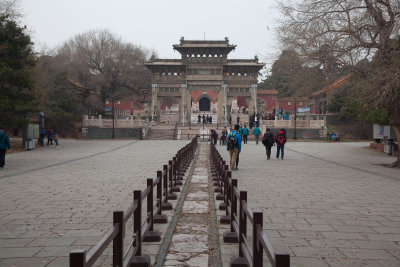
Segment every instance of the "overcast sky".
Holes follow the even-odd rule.
[[[44,46],[53,48],[77,34],[94,29],[107,29],[119,36],[125,41],[156,50],[160,58],[179,58],[179,53],[172,50],[172,45],[178,43],[181,35],[188,39],[203,40],[205,35],[205,40],[223,39],[226,35],[232,44],[237,44],[236,50],[230,54],[230,58],[253,58],[257,54],[262,61],[270,64],[280,53],[275,31],[279,13],[274,0],[155,0],[67,0],[22,0],[23,21],[33,34],[35,43],[37,48]]]

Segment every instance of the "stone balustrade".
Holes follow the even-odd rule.
[[[89,127],[108,128],[112,128],[113,123],[113,119],[106,119],[102,118],[102,115],[96,116],[91,116],[85,115],[83,119],[83,127]],[[134,116],[130,115],[131,116],[126,116],[123,118],[115,118],[114,123],[114,127],[117,128],[134,128],[141,127],[145,126],[146,122],[145,120],[138,119],[134,119]]]
[[[299,117],[296,121],[296,128],[303,128],[320,129],[326,127],[326,120],[322,118],[317,118],[317,117],[314,119],[310,117]],[[262,127],[275,128],[294,128],[294,117],[295,116],[291,115],[289,120],[263,120],[262,125],[264,126]]]

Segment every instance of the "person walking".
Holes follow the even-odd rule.
[[[4,169],[5,161],[6,150],[8,149],[9,150],[11,149],[9,136],[5,133],[4,128],[3,126],[0,126],[0,169]]]
[[[44,128],[41,128],[40,131],[39,140],[39,144],[42,148],[44,145],[44,137],[45,139],[46,132]]]
[[[262,142],[266,149],[267,160],[269,160],[271,155],[271,148],[274,144],[274,137],[270,130],[270,128],[266,128],[266,132],[263,137]]]
[[[285,131],[284,129],[280,129],[280,130],[276,136],[275,139],[275,141],[277,145],[277,151],[276,158],[279,159],[279,155],[281,154],[281,158],[283,161],[284,153],[284,147],[287,140]]]
[[[58,138],[59,140],[58,131],[55,130],[54,133],[54,140],[56,144],[57,149],[59,147],[59,143]]]
[[[201,116],[202,115],[198,114],[198,124],[202,123],[201,122]]]
[[[254,136],[255,136],[256,143],[258,146],[259,140],[259,136],[261,133],[261,131],[258,126],[256,126],[253,131]]]
[[[234,171],[237,158],[238,155],[241,150],[241,136],[239,132],[239,125],[235,125],[235,128],[228,134],[227,141],[227,151],[229,151],[230,155],[230,167],[231,171]]]
[[[54,133],[54,132],[52,128],[50,128],[48,132],[48,140],[47,145],[48,147],[50,142],[51,147],[53,143]]]
[[[247,127],[246,126],[245,124],[243,130],[242,128],[243,140],[244,144],[247,144],[247,139],[249,132]]]
[[[211,136],[213,140],[213,144],[216,145],[218,138],[218,134],[213,128],[211,131]]]
[[[223,130],[223,132],[222,130],[220,141],[220,145],[225,145],[227,136],[228,134],[227,128],[225,126]]]
[[[237,118],[237,125],[241,124],[240,123],[240,117],[238,113]]]
[[[204,129],[204,125],[206,124],[206,118],[204,112],[202,117],[203,123],[203,127]]]

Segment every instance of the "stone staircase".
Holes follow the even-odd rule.
[[[148,136],[147,134],[146,140],[174,140],[174,128],[170,129],[165,129],[161,128],[153,127],[149,130]]]

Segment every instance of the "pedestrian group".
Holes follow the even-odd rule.
[[[239,158],[242,146],[242,142],[247,145],[248,134],[249,136],[249,131],[245,124],[243,128],[238,125],[235,125],[234,129],[228,134],[226,127],[223,129],[221,136],[220,145],[223,145],[225,140],[226,142],[227,151],[229,151],[230,157],[230,169],[233,171],[238,170]],[[266,128],[266,131],[262,138],[262,143],[265,147],[268,161],[271,157],[271,148],[276,145],[277,149],[276,154],[276,159],[281,158],[282,161],[284,157],[284,148],[287,141],[286,130],[282,128],[278,132],[276,136],[273,135],[270,128]],[[261,131],[257,125],[253,130],[253,133],[255,137],[256,143],[258,146]],[[211,130],[211,135],[214,146],[217,143],[218,135],[215,130]]]

